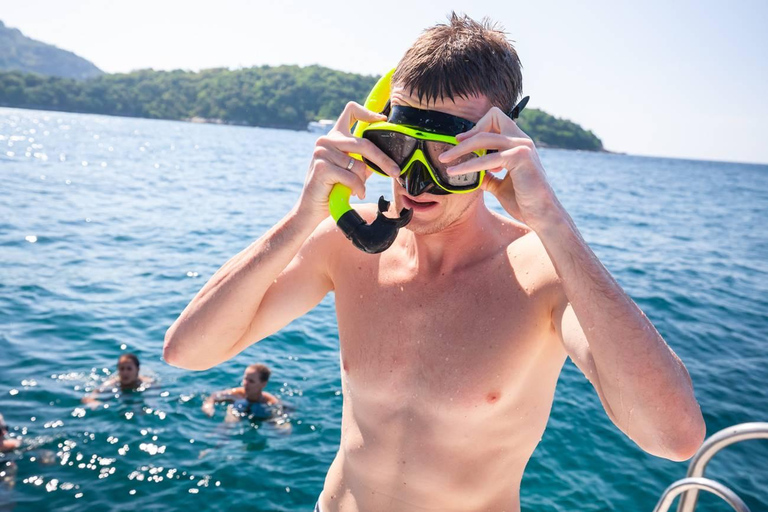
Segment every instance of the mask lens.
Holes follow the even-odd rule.
[[[452,187],[468,187],[476,185],[479,181],[480,173],[478,172],[459,175],[449,175],[446,170],[448,167],[457,165],[478,157],[478,155],[474,153],[462,156],[449,162],[443,163],[438,159],[439,155],[454,147],[452,144],[434,141],[427,141],[425,144],[427,157],[438,176],[444,183]]]
[[[417,140],[406,135],[397,132],[382,130],[369,130],[364,133],[363,137],[371,141],[397,164],[401,169],[413,152],[417,144]],[[369,165],[380,172],[382,171],[376,165],[369,162]]]

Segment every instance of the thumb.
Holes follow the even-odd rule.
[[[503,180],[496,177],[487,171],[483,180],[481,184],[481,189],[489,192],[494,196],[498,197],[498,192],[500,187]]]

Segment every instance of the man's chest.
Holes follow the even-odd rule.
[[[490,264],[472,272],[456,273],[427,280],[416,278],[400,269],[358,265],[354,276],[336,281],[336,300],[343,371],[350,382],[364,382],[366,389],[377,389],[387,393],[419,393],[423,396],[470,402],[480,398],[491,401],[498,399],[494,395],[508,388],[518,375],[530,368],[533,360],[551,340],[550,299],[546,291],[537,286],[535,276],[496,264]]]

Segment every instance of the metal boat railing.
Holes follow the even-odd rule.
[[[698,490],[705,490],[720,497],[730,505],[736,512],[751,512],[747,506],[736,493],[721,483],[705,478],[684,478],[674,483],[666,489],[661,499],[654,509],[654,512],[667,512],[678,495],[685,493],[698,492]]]
[[[726,428],[713,435],[704,442],[692,459],[688,470],[687,477],[674,483],[666,489],[653,512],[668,512],[675,498],[680,494],[680,501],[676,512],[694,512],[698,499],[698,494],[701,489],[719,496],[738,512],[749,512],[749,508],[744,503],[733,491],[721,483],[705,478],[704,474],[708,463],[717,452],[730,445],[747,440],[762,439],[768,439],[768,423],[762,422],[740,424]]]

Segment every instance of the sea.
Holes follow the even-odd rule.
[[[299,196],[317,136],[308,132],[1,108],[0,113],[0,410],[22,449],[0,456],[0,510],[29,511],[310,511],[339,444],[342,400],[334,296],[328,295],[314,310],[231,360],[201,373],[171,367],[161,359],[164,333],[210,276],[225,262],[259,237],[290,210]],[[768,420],[768,166],[543,149],[539,153],[554,190],[597,256],[650,319],[689,370],[710,435],[735,424]],[[685,476],[687,464],[661,459],[644,452],[612,424],[587,380],[569,360],[561,374],[548,427],[525,472],[521,490],[522,509],[528,512],[651,511],[666,487]],[[224,422],[223,406],[212,419],[200,412],[204,398],[214,391],[238,385],[245,365],[263,361],[274,371],[267,389],[288,404],[277,421]],[[733,488],[754,511],[768,510],[768,441],[748,441],[721,451],[710,464],[706,475]],[[143,393],[108,394],[99,408],[87,408],[80,400],[114,373],[118,356],[133,351],[142,361],[141,371],[157,382]],[[368,197],[391,196],[389,180],[375,176],[368,181]],[[702,494],[698,511],[730,510],[719,498]],[[491,196],[486,197],[493,210],[503,211]]]

